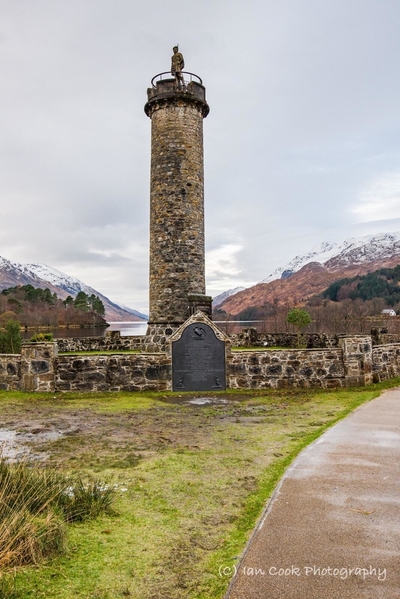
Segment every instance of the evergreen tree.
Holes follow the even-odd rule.
[[[74,305],[74,298],[72,296],[68,295],[66,299],[63,302],[65,306]]]
[[[0,331],[0,353],[4,353],[15,354],[21,352],[22,338],[20,330],[20,323],[13,321],[8,321],[5,327],[5,331]]]
[[[97,314],[101,316],[104,316],[105,312],[104,304],[103,303],[98,296],[94,296],[94,294],[92,294],[89,299],[93,311]]]
[[[75,308],[86,312],[89,308],[88,301],[88,296],[85,292],[81,291],[80,290],[75,298],[74,303]]]

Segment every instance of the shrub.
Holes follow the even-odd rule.
[[[47,333],[36,333],[31,337],[30,341],[33,342],[49,342],[53,341],[53,333],[49,332]]]
[[[312,322],[312,318],[308,311],[301,308],[292,308],[288,313],[286,318],[287,322],[294,325],[297,329],[297,346],[300,347],[300,330]]]

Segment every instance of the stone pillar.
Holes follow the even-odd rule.
[[[345,382],[346,386],[362,386],[371,384],[373,382],[372,377],[372,339],[370,335],[360,335],[344,336],[339,336],[339,347],[342,347],[345,373]]]
[[[55,390],[55,361],[58,351],[57,343],[31,343],[23,344],[21,351],[21,391],[51,392]]]
[[[178,88],[174,79],[158,80],[154,87],[148,89],[148,101],[145,106],[145,112],[152,120],[151,149],[150,227],[150,309],[148,338],[164,338],[177,329],[201,304],[204,310],[211,314],[211,299],[205,295],[204,193],[203,140],[203,120],[210,110],[205,98],[205,89],[201,83],[194,81]]]

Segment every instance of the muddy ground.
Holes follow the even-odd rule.
[[[15,401],[0,402],[0,443],[4,455],[11,459],[22,458],[46,461],[48,465],[61,465],[67,467],[85,466],[95,470],[101,454],[103,467],[121,468],[135,465],[139,460],[166,447],[191,449],[204,448],[213,444],[215,427],[230,422],[255,424],[277,409],[281,411],[287,405],[274,402],[270,405],[247,405],[250,399],[257,402],[257,396],[249,394],[236,396],[172,395],[163,399],[161,404],[142,410],[126,409],[109,412],[100,412],[105,407],[93,401],[87,406],[75,409],[67,399]],[[110,453],[105,464],[104,458]]]

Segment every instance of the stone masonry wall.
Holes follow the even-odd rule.
[[[381,345],[374,347],[372,351],[373,359],[373,368],[372,372],[373,382],[379,382],[400,376],[400,343],[390,345]]]
[[[82,351],[112,351],[135,350],[142,350],[144,336],[121,336],[119,331],[110,331],[103,337],[87,337],[59,338],[55,339],[60,353]]]
[[[229,334],[232,345],[237,347],[256,346],[278,346],[292,348],[296,348],[299,340],[301,346],[308,349],[317,348],[329,348],[338,347],[339,343],[339,336],[337,335],[318,333],[301,333],[299,339],[296,333],[266,333],[258,332],[255,328],[251,327],[237,333]]]
[[[163,352],[165,351],[168,339],[174,334],[179,327],[177,325],[163,324],[149,324],[146,334],[142,339],[142,351],[145,353],[152,353]]]
[[[373,345],[384,345],[400,343],[400,333],[388,333],[387,330],[388,329],[376,328],[371,329],[371,333],[373,341]]]
[[[56,360],[56,366],[55,389],[63,391],[141,391],[166,390],[170,388],[171,372],[171,361],[165,354],[116,355],[76,356],[59,356]]]
[[[10,355],[0,355],[0,390],[17,390],[20,388],[21,366],[21,355],[8,354]]]
[[[228,388],[245,388],[252,389],[295,387],[318,387],[327,388],[345,386],[345,373],[341,349],[332,349],[330,350],[298,350],[242,351],[232,352],[227,361]]]
[[[103,337],[87,337],[59,338],[55,339],[60,353],[80,351],[110,351],[139,350],[145,353],[153,352],[157,346],[160,352],[164,350],[167,339],[177,330],[178,326],[162,325],[150,325],[151,335],[149,331],[143,336],[121,336],[119,331],[110,331]],[[297,348],[297,335],[290,333],[278,333],[274,334],[260,333],[253,328],[248,328],[239,333],[228,335],[232,345],[237,347],[241,347],[273,345],[291,348]],[[316,334],[302,334],[300,338],[300,344],[308,349],[317,348],[333,348],[339,346],[339,335]]]
[[[227,343],[226,358],[227,388],[259,389],[293,387],[309,387],[326,388],[365,385],[400,376],[400,344],[382,345],[372,348],[371,337],[366,334],[339,338],[340,348],[297,350],[299,349],[237,351],[231,352]],[[171,353],[91,355],[85,356],[74,355],[67,356],[57,355],[57,343],[28,343],[23,345],[21,355],[0,355],[0,390],[45,391],[114,391],[171,390],[172,369]]]

